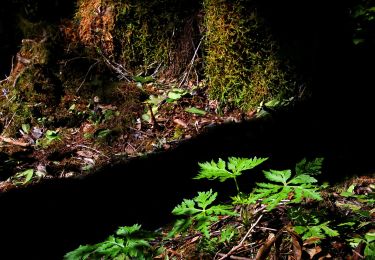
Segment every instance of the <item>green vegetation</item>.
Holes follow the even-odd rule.
[[[353,43],[356,45],[361,45],[366,43],[369,44],[375,44],[375,39],[374,35],[375,29],[375,6],[373,2],[369,0],[361,0],[358,5],[357,5],[351,10],[352,14],[353,22]]]
[[[65,255],[64,259],[68,260],[85,259],[118,259],[116,260],[125,259],[150,259],[147,254],[150,250],[150,246],[149,242],[152,237],[147,237],[145,233],[141,229],[141,225],[136,224],[128,227],[127,226],[119,228],[114,236],[110,236],[106,241],[90,246],[81,246],[77,249]]]
[[[277,44],[273,39],[256,7],[255,1],[251,0],[232,1],[220,0],[204,0],[204,7],[206,14],[204,20],[206,30],[205,37],[205,74],[208,80],[210,97],[219,100],[222,104],[241,108],[245,110],[256,107],[263,101],[267,102],[272,99],[282,99],[290,97],[297,88],[292,69],[288,66],[286,61],[281,58]]]
[[[211,237],[210,236],[209,228],[212,223],[218,220],[218,216],[222,216],[225,215],[229,216],[233,216],[238,215],[230,208],[233,208],[229,205],[220,205],[210,206],[215,200],[217,196],[217,192],[213,193],[211,189],[210,191],[206,192],[198,192],[198,196],[197,196],[191,200],[185,198],[184,201],[173,209],[172,213],[176,215],[184,215],[188,217],[185,219],[178,220],[170,233],[170,236],[180,233],[185,232],[189,228],[201,232],[207,238]],[[206,207],[211,206],[208,208]]]
[[[198,192],[197,196],[192,199],[185,199],[173,209],[172,214],[185,217],[176,221],[172,228],[168,228],[169,232],[163,232],[164,235],[155,233],[158,239],[150,240],[150,236],[138,237],[138,242],[130,243],[119,242],[112,236],[106,241],[93,246],[82,246],[66,255],[66,259],[83,259],[98,254],[105,259],[119,259],[112,256],[122,253],[124,258],[134,256],[150,258],[157,256],[169,259],[168,246],[176,256],[178,250],[186,251],[190,244],[194,244],[189,253],[189,258],[217,255],[218,252],[228,252],[221,255],[222,259],[236,253],[240,248],[244,249],[243,245],[245,241],[256,246],[257,250],[245,250],[247,256],[267,257],[276,252],[280,254],[282,250],[292,251],[294,255],[300,255],[304,252],[312,257],[323,250],[320,244],[324,241],[334,243],[343,243],[343,238],[347,241],[339,255],[341,257],[351,252],[351,247],[357,249],[360,244],[364,245],[363,256],[369,257],[374,255],[375,240],[371,222],[371,216],[374,212],[374,193],[363,195],[355,195],[353,185],[341,193],[342,198],[356,203],[359,208],[345,208],[337,206],[334,218],[322,197],[329,201],[329,190],[323,190],[324,186],[317,186],[317,180],[313,176],[320,174],[323,160],[319,158],[309,161],[305,159],[296,164],[295,170],[272,170],[264,171],[264,178],[270,182],[258,183],[251,193],[247,195],[239,191],[237,179],[244,171],[252,169],[267,160],[267,158],[242,158],[230,157],[227,162],[222,160],[200,163],[200,171],[195,179],[201,179],[218,180],[223,182],[229,179],[234,179],[239,194],[232,198],[232,203],[224,204],[215,204],[218,193],[211,190],[204,192]],[[125,252],[133,252],[134,245],[141,245],[143,251],[136,251],[139,255],[131,255]],[[358,230],[350,229],[354,225],[358,226]],[[137,232],[141,226],[135,224]],[[147,241],[153,241],[153,247]],[[361,250],[355,253],[362,254]],[[192,237],[196,238],[191,242]]]

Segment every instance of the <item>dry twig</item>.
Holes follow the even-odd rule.
[[[228,253],[223,255],[219,260],[223,260],[229,257],[230,256],[237,250],[243,246],[243,244],[250,234],[251,232],[259,222],[263,216],[264,215],[260,215],[260,216],[256,221],[250,228],[243,238],[242,239],[239,244],[233,247]]]

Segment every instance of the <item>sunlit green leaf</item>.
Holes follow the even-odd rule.
[[[191,113],[199,115],[205,115],[206,113],[205,111],[194,107],[189,107],[191,108],[186,108],[185,111]]]

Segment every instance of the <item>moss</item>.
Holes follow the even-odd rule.
[[[206,30],[205,55],[205,71],[209,84],[211,98],[219,100],[224,105],[235,106],[246,110],[255,107],[262,101],[266,101],[275,98],[284,98],[293,93],[296,83],[292,72],[285,61],[280,58],[278,45],[272,38],[265,23],[258,14],[255,1],[249,0],[228,1],[224,0],[204,0],[205,18],[204,23]]]
[[[193,21],[199,8],[198,1],[179,0],[145,1],[126,0],[121,1],[81,0],[78,5],[78,9],[75,16],[75,20],[78,25],[78,36],[81,42],[101,55],[104,55],[114,61],[121,64],[134,75],[143,74],[151,75],[155,72],[165,72],[171,76],[179,76],[182,70],[186,68],[194,52],[194,45],[199,37],[197,22]]]

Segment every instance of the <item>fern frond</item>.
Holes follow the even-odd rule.
[[[169,233],[168,232],[168,236],[169,238],[173,237],[178,234],[186,232],[192,225],[193,224],[193,220],[189,218],[185,218],[187,219],[180,219],[176,220],[176,221],[173,227]]]
[[[290,184],[295,184],[312,183],[316,183],[317,181],[317,179],[306,174],[302,174],[298,175],[288,182]]]
[[[319,226],[324,232],[326,234],[331,237],[339,236],[340,235],[338,231],[332,229],[327,225],[331,222],[330,221],[326,221],[328,222],[325,222],[319,225]]]
[[[317,158],[311,161],[307,161],[306,158],[305,158],[300,161],[300,162],[296,164],[295,171],[296,171],[296,175],[305,174],[312,175],[316,175],[321,174],[321,170],[324,158]]]
[[[291,201],[294,203],[298,203],[302,201],[302,199],[307,198],[320,201],[322,199],[319,192],[317,187],[314,187],[305,185],[302,185],[298,186],[294,186],[295,196],[294,200]]]
[[[210,235],[209,232],[209,228],[212,223],[217,220],[219,215],[226,215],[233,216],[238,214],[233,211],[231,205],[218,205],[210,206],[215,200],[217,196],[217,193],[210,190],[206,192],[198,192],[198,195],[191,200],[185,198],[184,201],[173,209],[172,213],[176,215],[186,215],[188,218],[188,220],[178,220],[170,233],[170,236],[174,236],[175,234],[185,232],[189,227],[193,227],[196,230],[202,232],[207,239]]]
[[[206,210],[206,214],[209,215],[215,215],[230,216],[234,216],[238,215],[234,210],[233,212],[232,206],[228,205],[215,205]]]
[[[211,190],[207,192],[198,192],[198,196],[194,198],[194,201],[197,202],[198,206],[205,210],[208,205],[212,204],[213,200],[214,202],[217,196],[217,193],[212,193],[212,190]]]
[[[263,200],[263,203],[267,205],[267,210],[271,210],[278,206],[281,201],[287,199],[289,195],[289,194],[292,190],[291,187],[285,186],[284,185],[280,191],[269,196]]]
[[[267,179],[271,181],[282,183],[285,185],[286,185],[287,181],[291,176],[291,170],[281,170],[283,171],[275,170],[270,170],[268,171],[264,171],[264,174]]]
[[[228,169],[232,171],[233,173],[237,172],[241,172],[243,171],[252,169],[262,163],[268,159],[269,158],[259,158],[255,157],[251,158],[243,158],[232,157],[228,158]]]
[[[195,204],[194,200],[184,199],[182,203],[181,204],[176,206],[172,211],[173,214],[178,215],[192,215],[201,212],[201,210],[195,208]]]
[[[257,187],[249,197],[247,201],[254,203],[261,198],[263,203],[267,205],[267,210],[272,210],[283,200],[289,199],[292,195],[295,198],[289,203],[299,203],[304,199],[309,198],[315,200],[322,200],[322,199],[319,193],[319,188],[314,184],[318,180],[306,173],[301,173],[303,168],[316,173],[320,166],[321,168],[322,159],[318,159],[310,163],[304,159],[295,167],[299,173],[292,177],[292,173],[291,170],[275,170],[263,171],[265,178],[275,183],[257,183]]]
[[[205,178],[211,180],[219,179],[222,182],[229,178],[233,178],[234,177],[230,175],[233,173],[228,172],[226,169],[226,163],[220,157],[218,163],[214,162],[214,161],[202,163],[198,163],[201,169],[199,173],[194,179],[201,179]]]
[[[135,233],[141,229],[141,225],[137,224],[135,224],[131,226],[126,226],[118,228],[117,232],[116,233],[117,235],[122,236],[128,236]]]

